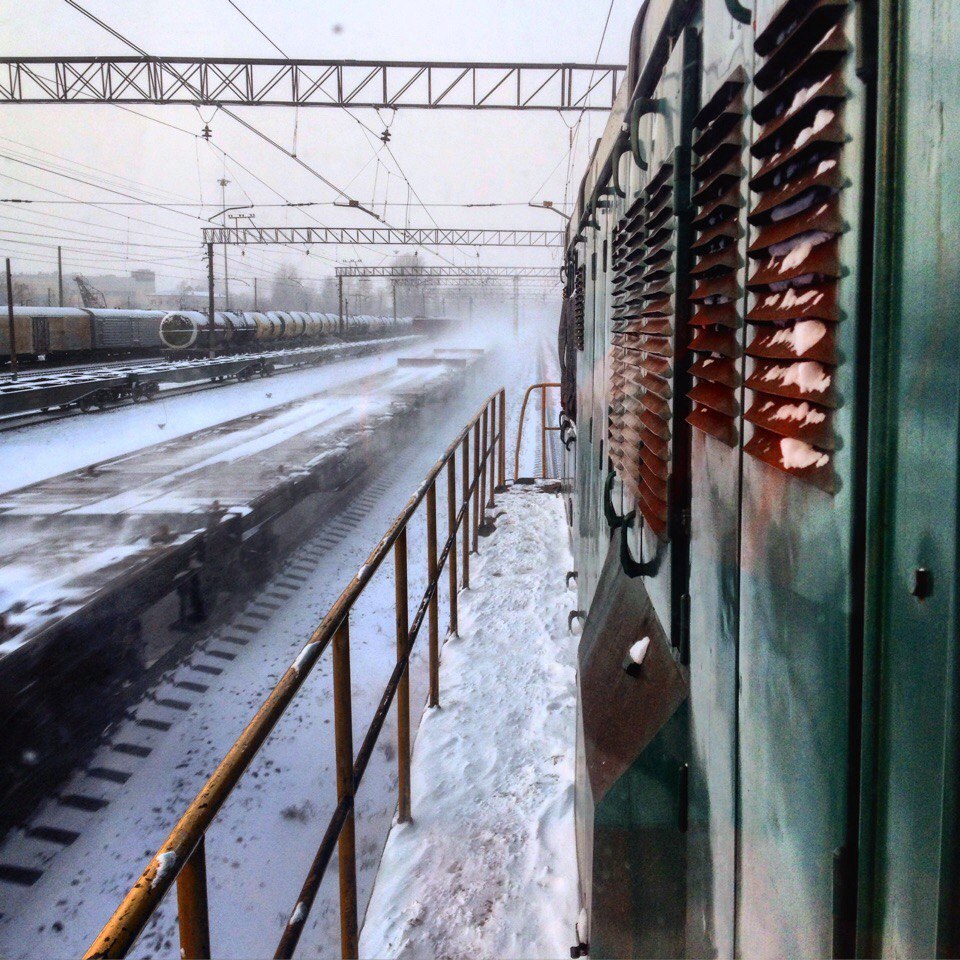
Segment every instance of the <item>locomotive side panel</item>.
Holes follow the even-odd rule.
[[[743,481],[740,652],[740,798],[738,947],[743,956],[762,957],[840,955],[850,948],[849,877],[853,838],[848,831],[851,741],[850,715],[851,639],[856,628],[852,589],[862,576],[855,557],[854,522],[864,494],[856,455],[863,439],[857,432],[860,311],[858,281],[864,135],[864,90],[855,70],[853,10],[844,0],[759,0],[754,45],[749,288]]]

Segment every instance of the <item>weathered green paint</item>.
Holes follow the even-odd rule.
[[[958,669],[958,518],[960,381],[957,346],[960,329],[960,10],[956,3],[923,0],[884,3],[881,53],[881,130],[885,132],[878,175],[877,292],[871,397],[870,568],[867,631],[872,680],[864,786],[866,811],[862,832],[865,856],[860,919],[860,953],[873,956],[947,957],[960,954],[960,884],[958,880]],[[911,595],[914,570],[931,570],[934,592],[924,600]]]
[[[739,535],[741,451],[694,429],[691,449],[690,654],[691,806],[688,857],[687,956],[733,957],[735,940],[735,879],[737,748],[737,657],[739,604]],[[724,0],[705,0],[703,16],[703,72],[700,103],[705,105],[738,66],[750,72],[752,61],[752,30],[735,23],[727,14]],[[742,193],[740,258],[746,263],[748,189],[744,179]],[[749,117],[744,117],[743,165],[749,168]],[[746,313],[745,288],[739,315]],[[743,345],[744,330],[739,335]]]

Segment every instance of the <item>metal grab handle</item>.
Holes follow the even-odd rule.
[[[643,576],[651,576],[656,573],[659,563],[657,557],[645,562],[637,562],[630,553],[627,537],[627,530],[633,524],[635,512],[622,519],[621,528],[620,556],[622,571],[630,578],[635,578]]]
[[[724,0],[729,13],[733,19],[740,23],[747,24],[751,23],[752,19],[752,12],[741,4],[738,0]]]
[[[611,469],[609,472],[604,484],[603,497],[603,509],[605,518],[611,531],[614,531],[622,525],[631,523],[636,512],[634,511],[624,516],[619,515],[613,505],[612,500],[612,489],[615,478],[615,471]]]
[[[619,172],[620,161],[629,144],[629,135],[622,135],[617,138],[613,148],[611,162],[612,182],[611,184],[614,195],[622,199],[627,196],[620,183]]]
[[[641,170],[647,170],[648,167],[639,138],[639,120],[641,116],[657,111],[659,104],[658,100],[639,96],[632,104],[629,128],[630,146],[634,161]]]

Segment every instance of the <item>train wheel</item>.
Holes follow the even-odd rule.
[[[260,366],[259,373],[261,377],[266,377],[272,375],[275,369],[274,365],[269,362],[265,362]]]
[[[83,413],[88,413],[92,412],[96,405],[94,399],[94,394],[89,394],[80,398],[78,402],[78,406]]]
[[[146,385],[138,383],[132,387],[132,398],[134,403],[141,403],[148,400]]]

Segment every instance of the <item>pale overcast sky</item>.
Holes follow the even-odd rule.
[[[74,199],[102,201],[122,199],[37,167],[85,179],[96,178],[138,198],[208,204],[174,213],[147,206],[95,209],[87,205],[0,205],[1,251],[27,273],[54,263],[56,242],[65,247],[65,268],[118,273],[143,265],[157,269],[163,289],[203,275],[199,238],[203,220],[220,209],[219,176],[228,178],[227,204],[333,200],[333,192],[291,160],[212,108],[138,105],[138,112],[189,131],[193,136],[111,106],[3,106],[0,119],[0,198],[65,199],[40,188],[49,188]],[[236,0],[237,5],[290,57],[320,58],[594,62],[610,0],[518,0],[378,2],[371,0]],[[429,212],[440,226],[548,228],[563,226],[557,214],[527,208],[529,199],[561,201],[578,184],[591,145],[603,128],[604,114],[586,114],[577,135],[568,187],[569,127],[576,123],[576,114],[400,110],[391,124],[393,154],[426,204],[508,202],[516,205],[492,210],[431,206]],[[275,56],[276,52],[226,0],[82,0],[85,7],[148,52],[160,55]],[[298,155],[363,203],[406,202],[408,189],[382,145],[341,110],[299,110]],[[132,54],[131,50],[61,0],[0,0],[0,55]],[[362,248],[314,247],[312,253],[263,247],[232,251],[231,276],[269,276],[280,262],[292,262],[309,278],[330,274],[334,262],[378,263],[394,255],[391,247]],[[257,224],[376,225],[362,214],[326,206],[306,212],[267,208],[257,212]],[[614,0],[600,62],[625,63],[630,29],[640,0]],[[542,250],[482,249],[456,252],[444,248],[442,254],[461,263],[552,265],[558,257]],[[293,142],[295,110],[276,108],[234,108],[289,149]],[[249,169],[249,174],[196,136],[207,121],[213,130],[213,142]],[[378,131],[391,116],[357,109],[360,119]],[[410,226],[433,226],[428,213],[414,204],[409,213]],[[403,206],[387,206],[387,220],[401,226],[407,216]]]

